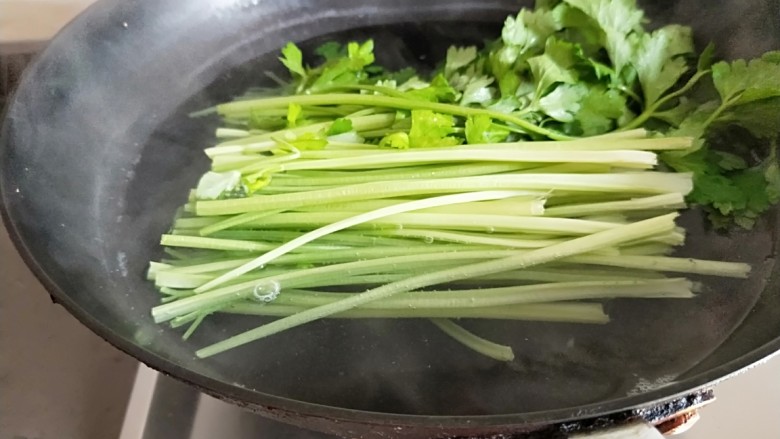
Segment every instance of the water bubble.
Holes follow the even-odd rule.
[[[490,226],[485,229],[485,232],[490,234],[495,232],[495,228],[491,226]]]
[[[426,236],[425,238],[424,236],[424,242],[428,244],[432,244],[434,242],[434,238],[430,236]]]
[[[270,281],[263,281],[255,285],[253,292],[253,296],[255,300],[263,302],[268,303],[276,299],[279,295],[281,290],[281,286],[279,282],[272,280]]]

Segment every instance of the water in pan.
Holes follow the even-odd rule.
[[[775,217],[765,219],[752,231],[723,236],[706,230],[698,212],[688,213],[682,221],[691,232],[691,243],[683,252],[705,258],[743,261],[754,265],[755,273],[748,281],[708,280],[708,291],[690,301],[614,301],[607,306],[614,320],[606,326],[500,322],[464,322],[467,327],[487,337],[513,346],[518,359],[507,365],[480,357],[456,344],[426,321],[337,321],[317,322],[200,362],[193,357],[194,349],[259,324],[257,319],[216,316],[206,322],[189,342],[180,341],[178,332],[153,326],[147,313],[158,295],[143,278],[146,262],[159,254],[157,240],[207,164],[201,150],[211,142],[215,120],[189,120],[187,112],[228,99],[264,79],[262,71],[277,69],[276,53],[257,54],[248,45],[211,57],[211,68],[235,65],[185,103],[172,108],[169,103],[149,101],[135,124],[111,138],[112,158],[104,163],[108,170],[95,177],[104,193],[125,195],[93,201],[84,187],[84,199],[73,198],[70,204],[94,207],[94,218],[85,220],[66,205],[26,203],[17,217],[44,218],[46,209],[60,211],[70,234],[54,234],[41,222],[30,220],[21,225],[23,236],[39,235],[39,259],[51,268],[50,273],[68,294],[123,337],[133,337],[148,350],[194,372],[240,387],[313,403],[364,410],[411,414],[465,415],[534,412],[605,402],[671,382],[708,356],[731,333],[757,300],[773,267]],[[321,38],[351,39],[372,36],[377,42],[379,63],[390,65],[410,64],[428,69],[450,44],[478,41],[482,35],[494,35],[497,27],[449,23],[370,28]],[[90,255],[89,263],[102,264],[106,273],[94,273],[94,267],[73,257],[74,247]],[[40,183],[17,176],[24,196]],[[98,151],[95,157],[82,157],[85,169],[103,153]],[[41,157],[23,158],[32,164]],[[120,73],[136,79],[134,71]],[[187,96],[173,96],[181,103]],[[318,40],[306,44],[310,49]]]
[[[423,414],[486,414],[519,411],[534,411],[586,404],[648,390],[671,382],[717,347],[750,308],[762,286],[761,277],[771,265],[761,265],[772,250],[771,240],[756,240],[750,253],[737,258],[755,264],[757,272],[750,281],[709,279],[707,291],[692,301],[615,301],[607,306],[613,321],[605,327],[549,323],[486,322],[470,321],[464,325],[491,339],[512,345],[519,356],[512,364],[501,364],[475,355],[444,336],[426,321],[332,321],[315,323],[208,360],[220,369],[235,370],[231,365],[250,360],[254,365],[231,379],[255,389],[300,400],[365,410]],[[452,42],[475,42],[484,30],[471,26],[428,25],[423,27],[411,26],[367,29],[309,41],[307,48],[331,38],[361,40],[369,36],[376,40],[378,63],[392,66],[411,65],[423,69],[430,68]],[[694,236],[684,254],[715,259],[734,259],[733,237],[706,232],[697,211],[683,219]],[[192,339],[193,346],[202,346],[236,332],[256,326],[262,318],[213,317]],[[226,75],[211,88],[226,97],[243,86],[262,80],[263,71],[276,64],[263,57]],[[174,126],[182,123],[176,116]]]

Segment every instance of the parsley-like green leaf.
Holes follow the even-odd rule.
[[[521,79],[519,75],[513,71],[507,71],[498,77],[498,83],[500,92],[502,97],[514,97],[517,93],[518,88],[521,83]]]
[[[465,124],[465,132],[467,143],[470,144],[497,143],[506,140],[510,132],[505,128],[495,125],[489,115],[476,115],[468,118]]]
[[[777,138],[772,145],[769,157],[766,159],[764,169],[764,176],[767,183],[766,191],[769,199],[772,204],[780,203],[780,165],[778,165],[777,152]]]
[[[293,103],[288,106],[287,117],[286,115],[287,123],[287,127],[295,127],[302,112],[302,108],[301,105]]]
[[[780,173],[777,168],[776,149],[777,132],[770,129],[773,125],[768,122],[765,127],[748,117],[740,119],[738,108],[755,106],[753,116],[761,115],[761,101],[732,108],[720,117],[716,117],[724,106],[715,100],[700,106],[683,121],[678,129],[672,131],[670,135],[689,135],[698,137],[694,147],[686,151],[665,152],[661,156],[663,161],[677,172],[693,172],[694,189],[687,199],[703,207],[715,228],[726,228],[735,224],[744,228],[751,228],[759,216],[780,200]],[[757,165],[750,168],[743,157],[729,152],[713,150],[705,140],[707,135],[720,135],[720,131],[711,132],[713,116],[718,127],[736,125],[749,129],[757,137],[767,136],[774,139],[769,156]],[[744,145],[732,145],[735,150],[744,153],[754,159],[752,140],[747,139]],[[773,111],[770,105],[763,111]],[[737,139],[741,139],[747,134],[741,134]]]
[[[630,63],[636,51],[634,39],[627,37],[636,30],[640,30],[644,15],[643,11],[638,8],[635,0],[565,0],[565,2],[583,12],[597,23],[603,32],[602,43],[608,54],[617,72],[621,74]]]
[[[547,42],[544,54],[528,59],[528,63],[537,85],[537,93],[540,97],[554,84],[559,83],[574,84],[577,80],[577,76],[576,71],[572,69],[575,62],[575,57],[573,53],[574,45],[551,38]]]
[[[701,53],[698,60],[697,67],[697,71],[703,72],[710,69],[714,61],[715,53],[715,47],[714,43],[710,42]]]
[[[561,84],[548,94],[539,100],[539,108],[546,114],[557,121],[564,122],[573,122],[576,114],[580,111],[581,105],[580,103],[588,91],[587,87],[583,84],[576,84],[572,85],[566,84]]]
[[[454,131],[455,120],[453,116],[434,112],[429,110],[412,110],[411,115],[412,124],[409,134],[409,147],[414,148],[420,148],[446,146],[453,146],[461,143],[461,139],[450,136]]]
[[[748,166],[744,159],[738,155],[723,151],[714,151],[714,154],[720,159],[717,163],[719,167],[727,171],[746,169]]]
[[[406,92],[406,95],[413,98],[436,102],[454,102],[457,96],[457,91],[453,88],[451,86],[446,78],[441,74],[437,74],[426,87],[413,89]],[[409,84],[404,85],[409,86]]]
[[[533,11],[528,9],[522,9],[515,17],[511,16],[507,17],[502,30],[502,40],[506,46],[501,60],[507,64],[512,64],[519,58],[527,53],[532,53],[543,48],[548,37],[559,29],[554,16],[550,11],[542,10]]]
[[[777,137],[780,132],[780,97],[764,99],[751,102],[731,108],[724,113],[718,120],[718,124],[733,124],[738,125],[746,129],[758,138],[767,139]]]
[[[487,107],[489,110],[496,111],[502,113],[508,114],[513,112],[520,108],[521,104],[516,96],[510,96],[499,99]]]
[[[348,43],[347,48],[348,58],[352,63],[352,69],[359,70],[373,63],[375,59],[373,52],[374,46],[374,41],[370,39],[361,44],[354,42]]]
[[[326,132],[326,135],[329,136],[337,135],[352,131],[353,127],[351,120],[346,118],[339,118],[334,120]]]
[[[622,116],[626,107],[625,97],[617,91],[608,89],[600,85],[589,87],[585,83],[570,84],[561,84],[539,101],[539,107],[546,114],[555,120],[568,124],[566,131],[577,135],[590,136],[605,133],[615,128],[616,120]]]
[[[415,69],[411,67],[405,67],[405,68],[392,72],[386,72],[382,75],[382,79],[394,81],[400,85],[416,75]]]
[[[341,57],[345,56],[346,52],[344,47],[336,41],[328,41],[315,49],[315,53],[323,57],[326,62],[334,60]]]
[[[378,145],[381,147],[386,147],[398,149],[408,149],[410,146],[410,142],[409,135],[405,132],[395,132],[397,133],[392,133],[382,138]]]
[[[397,88],[400,91],[420,90],[428,87],[431,85],[429,82],[422,80],[418,75],[414,75],[399,85]]]
[[[298,135],[294,140],[287,140],[287,142],[300,150],[317,150],[325,148],[327,145],[327,140],[320,134],[313,133],[309,132]]]
[[[306,77],[306,72],[303,65],[303,58],[302,53],[298,46],[291,42],[288,42],[281,51],[282,55],[279,59],[287,68],[293,76]]]
[[[494,98],[494,89],[490,85],[494,82],[493,78],[485,76],[471,78],[462,93],[460,101],[460,105],[467,106],[473,104],[479,104],[486,107]]]
[[[763,99],[780,96],[780,65],[771,52],[760,59],[755,59],[748,62],[744,60],[737,60],[731,63],[723,62],[716,63],[712,67],[712,76],[715,87],[720,95],[724,105],[743,104]]]
[[[308,90],[317,92],[330,87],[347,84],[355,84],[366,78],[368,74],[364,69],[375,61],[373,51],[374,45],[372,40],[368,40],[363,43],[351,42],[347,45],[347,57],[332,58],[317,70],[318,75]]]
[[[582,11],[597,22],[605,31],[610,30],[614,30],[623,34],[627,34],[634,30],[640,29],[644,15],[643,11],[638,8],[635,0],[563,0],[568,4]]]
[[[452,46],[447,50],[444,70],[444,74],[448,76],[454,72],[468,65],[476,59],[477,55],[477,50],[475,46],[463,47]]]
[[[659,29],[650,34],[644,34],[639,37],[636,58],[633,63],[643,91],[645,100],[644,105],[648,106],[659,100],[670,88],[674,86],[689,69],[687,61],[683,56],[692,54],[694,50],[691,29],[685,26],[671,25]]]
[[[583,99],[581,103],[581,108],[577,116],[582,132],[583,136],[590,136],[605,133],[615,128],[615,120],[622,116],[626,107],[626,101],[624,95],[612,89],[606,89],[602,87],[597,87],[590,90]]]
[[[666,133],[671,136],[686,136],[696,138],[702,138],[706,131],[713,115],[718,110],[720,102],[713,100],[700,105],[683,119],[678,128]],[[686,152],[684,151],[680,152],[671,152],[667,154],[675,155]]]

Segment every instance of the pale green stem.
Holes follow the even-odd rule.
[[[481,354],[499,361],[512,361],[515,357],[511,347],[498,344],[478,336],[474,334],[448,319],[435,318],[430,321],[446,334],[465,346]]]
[[[566,242],[541,249],[534,250],[521,255],[434,272],[387,284],[349,298],[298,313],[245,332],[199,350],[195,354],[202,359],[264,337],[381,299],[400,293],[414,290],[437,284],[456,281],[461,279],[526,268],[602,248],[613,246],[650,235],[662,233],[673,229],[676,214],[669,214],[571,240]]]
[[[551,190],[563,191],[654,194],[677,192],[687,195],[692,189],[692,175],[685,173],[673,173],[653,172],[627,173],[613,174],[510,174],[410,181],[383,181],[350,185],[337,188],[287,194],[260,196],[238,199],[199,201],[196,206],[198,215],[211,216],[277,209],[288,209],[299,207],[369,199],[398,197],[414,195],[492,190],[525,190],[530,192],[526,195],[536,195],[543,196]]]
[[[519,196],[524,194],[511,191],[489,191],[449,195],[412,201],[374,210],[347,218],[330,224],[302,235],[276,248],[248,263],[230,271],[199,287],[195,291],[199,293],[212,289],[219,285],[243,274],[261,267],[278,257],[296,249],[325,235],[366,222],[400,213],[433,207],[453,204],[509,198]]]

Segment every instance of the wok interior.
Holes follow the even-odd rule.
[[[159,256],[158,237],[168,229],[173,214],[208,163],[201,150],[212,142],[216,119],[190,119],[187,113],[226,100],[253,85],[268,84],[263,70],[280,72],[276,51],[286,40],[296,40],[309,50],[321,41],[375,38],[379,65],[431,68],[452,43],[469,44],[497,35],[502,17],[518,8],[517,2],[401,2],[387,6],[380,2],[303,2],[252,7],[197,0],[184,5],[171,1],[138,5],[102,2],[53,43],[25,81],[8,113],[2,181],[8,214],[30,254],[59,290],[55,292],[111,341],[142,346],[142,359],[160,368],[162,358],[178,367],[167,371],[202,384],[202,376],[251,392],[248,403],[261,403],[263,393],[334,407],[400,414],[441,415],[475,415],[544,412],[593,405],[618,408],[627,397],[690,379],[690,386],[729,372],[719,368],[780,336],[780,307],[774,270],[776,215],[769,215],[752,230],[722,235],[707,230],[699,212],[688,212],[681,221],[689,229],[689,244],[679,253],[709,259],[748,262],[755,268],[749,280],[705,279],[707,289],[694,300],[615,300],[606,305],[613,322],[603,326],[464,320],[464,326],[492,340],[512,345],[518,358],[508,365],[480,357],[449,339],[428,322],[415,320],[327,321],[313,323],[206,360],[195,360],[193,350],[264,322],[258,318],[216,316],[206,320],[190,341],[182,341],[179,332],[153,324],[148,311],[160,297],[144,277],[148,261]],[[753,56],[780,44],[777,1],[734,1],[715,3],[701,1],[646,3],[649,16],[660,23],[672,21],[693,25],[700,41],[714,40],[724,57]],[[358,22],[367,27],[346,32]],[[339,3],[343,10],[322,6]]]

